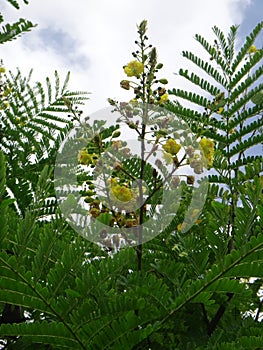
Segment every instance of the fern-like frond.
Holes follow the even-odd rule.
[[[202,78],[200,78],[200,76],[192,72],[189,76],[189,74],[188,70],[179,69],[179,75],[185,78],[194,84],[198,86],[203,90],[208,92],[209,93],[213,96],[215,96],[220,93],[220,89],[218,87],[214,86],[208,81]]]
[[[62,87],[60,87],[60,79],[57,72],[55,72],[55,84],[54,88],[48,78],[46,88],[39,82],[32,86],[30,81],[32,72],[27,77],[23,77],[19,70],[16,74],[10,73],[10,77],[6,80],[6,85],[10,87],[11,92],[7,95],[10,107],[1,112],[1,125],[5,132],[1,147],[10,161],[8,170],[9,174],[8,179],[8,186],[14,195],[18,200],[18,206],[23,214],[26,207],[28,207],[32,200],[35,186],[34,182],[38,176],[44,164],[54,164],[58,147],[72,125],[70,113],[63,99],[63,92],[72,105],[77,105],[84,102],[87,98],[84,94],[80,94],[66,90],[69,78],[68,73]],[[51,215],[51,206],[46,210]],[[36,160],[38,165],[34,164]]]
[[[179,89],[174,89],[169,93],[174,95],[177,97],[179,97],[189,101],[192,103],[196,104],[199,106],[203,107],[207,107],[208,101],[206,98],[199,95],[195,93],[189,92]]]
[[[256,26],[250,34],[250,35],[246,37],[246,40],[244,44],[240,50],[239,51],[233,63],[231,68],[232,72],[235,72],[237,68],[245,57],[246,56],[249,49],[254,42],[256,38],[260,33],[263,27],[263,22],[261,22],[256,25]]]
[[[241,141],[237,144],[232,147],[231,148],[229,151],[222,151],[222,153],[226,156],[232,157],[237,154],[242,153],[250,149],[256,145],[258,145],[262,144],[263,140],[263,136],[262,134],[260,135],[251,136],[249,139]]]
[[[229,122],[229,130],[233,130],[243,123],[247,121],[250,121],[251,119],[252,118],[259,115],[262,110],[262,105],[254,105],[256,106],[245,108],[247,109],[241,110],[241,112],[234,115]],[[243,105],[246,103],[247,99],[244,101],[242,101],[241,105]],[[258,90],[257,88],[256,91]]]
[[[224,88],[227,89],[227,83],[225,79],[219,72],[219,71],[212,67],[212,65],[195,55],[190,52],[186,51],[183,51],[183,56],[191,61],[198,67],[205,72],[210,76],[219,84]]]
[[[253,237],[250,240],[246,245],[246,246],[239,251],[233,250],[230,254],[226,256],[222,266],[216,264],[207,274],[204,280],[198,280],[193,283],[182,296],[178,297],[174,304],[172,309],[168,317],[177,312],[185,305],[189,302],[192,302],[197,296],[213,287],[213,284],[218,282],[221,278],[224,278],[227,274],[231,274],[232,269],[236,268],[236,272],[240,270],[240,274],[242,275],[241,271],[242,269],[242,264],[245,259],[251,256],[257,256],[258,251],[262,250],[263,246],[263,236],[259,235],[257,238]],[[233,286],[233,284],[229,283],[229,292],[236,293],[236,287],[239,291],[239,285]],[[252,275],[248,277],[253,277],[253,270]],[[261,264],[263,263],[261,260]]]
[[[254,83],[262,76],[263,72],[263,66],[258,67],[255,72],[248,76],[247,77],[247,78],[236,87],[231,94],[228,99],[229,103],[231,103],[239,96],[243,93],[246,92],[247,89],[253,86],[253,82]],[[257,88],[259,88],[258,85]]]
[[[229,55],[229,50],[227,41],[223,32],[219,27],[215,26],[212,29],[219,41],[221,50],[222,50],[223,56],[226,60],[228,59]]]
[[[237,34],[239,27],[239,26],[234,25],[230,27],[230,29],[229,33],[227,37],[228,47],[228,55],[227,59],[230,64],[233,60],[235,55],[235,43]]]
[[[230,83],[229,87],[232,89],[240,82],[242,81],[242,80],[262,59],[263,55],[263,50],[261,49],[256,52],[244,65],[234,76]],[[259,77],[262,73],[262,67],[260,67],[254,74],[256,75],[251,77],[250,76],[251,82],[249,81],[249,77],[248,77],[246,82],[241,86],[243,86],[249,82],[251,83],[256,80],[257,76]]]
[[[229,167],[229,169],[236,169],[241,168],[249,164],[257,163],[263,160],[261,155],[257,155],[255,156],[250,156],[242,157],[242,158],[235,161],[233,159],[233,161]]]
[[[228,53],[228,50],[225,39],[223,41],[225,44],[223,48],[223,51],[227,51],[224,54],[223,56],[220,54],[218,54],[218,50],[216,50],[216,48],[212,46],[201,36],[200,35],[196,35],[195,38],[211,56],[211,59],[215,59],[216,63],[221,67],[224,72],[229,73],[230,73],[229,66],[226,59],[227,57],[225,54],[226,53]],[[219,31],[220,30],[216,27],[214,27],[213,30],[216,31],[216,30]],[[221,35],[224,37],[223,33],[221,31]],[[224,56],[224,60],[223,58]]]
[[[6,42],[16,39],[22,34],[29,31],[36,26],[31,21],[20,18],[20,20],[12,24],[7,24],[3,26],[0,30],[0,44],[4,44]]]
[[[248,92],[244,95],[239,96],[239,98],[235,103],[231,105],[228,111],[226,112],[228,116],[233,116],[238,112],[241,110],[242,112],[242,108],[245,108],[246,106],[251,100],[255,94],[256,92],[261,90],[263,86],[263,84],[259,84],[258,86]],[[257,110],[262,110],[262,104],[261,104],[259,105]]]
[[[83,343],[79,340],[77,334],[74,335],[72,330],[67,329],[63,323],[51,322],[52,323],[45,321],[41,322],[37,322],[20,324],[10,325],[7,324],[0,326],[0,333],[4,334],[7,336],[19,336],[24,338],[26,343],[29,343],[37,348],[39,343],[42,344],[49,344],[58,348],[71,349],[87,349]]]
[[[241,140],[241,138],[246,136],[247,138],[251,136],[253,132],[254,135],[258,129],[263,126],[263,118],[259,118],[244,126],[237,132],[233,132],[230,136],[228,140],[229,143],[233,144],[237,141]]]

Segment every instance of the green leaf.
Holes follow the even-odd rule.
[[[106,212],[107,213],[103,213],[99,215],[96,219],[97,220],[103,224],[107,226],[110,226],[110,224],[114,218],[111,214]]]

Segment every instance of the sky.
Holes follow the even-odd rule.
[[[88,114],[108,106],[107,98],[115,98],[122,101],[127,101],[133,97],[132,93],[120,89],[120,81],[126,77],[123,71],[123,66],[133,59],[131,52],[136,49],[134,42],[137,38],[137,31],[136,26],[145,18],[148,22],[148,32],[149,42],[157,47],[159,61],[164,64],[164,68],[160,72],[159,78],[167,78],[169,82],[169,88],[178,87],[184,88],[183,83],[176,74],[181,67],[186,68],[188,64],[180,53],[184,50],[192,51],[202,54],[201,46],[193,39],[196,33],[200,34],[209,40],[214,40],[212,28],[215,24],[226,33],[233,24],[240,25],[238,43],[242,43],[249,32],[262,20],[263,6],[263,0],[151,0],[134,0],[130,1],[122,0],[76,0],[72,1],[52,0],[32,0],[18,11],[7,3],[0,5],[6,21],[12,22],[22,17],[30,20],[39,25],[30,32],[15,41],[5,44],[0,52],[0,56],[3,60],[6,68],[15,71],[17,66],[26,76],[30,69],[34,68],[33,80],[44,82],[46,76],[52,77],[55,70],[59,72],[62,80],[67,71],[71,71],[70,90],[83,90],[91,93],[86,109]],[[258,45],[262,47],[262,36],[258,41]]]

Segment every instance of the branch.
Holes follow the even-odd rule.
[[[262,299],[259,303],[258,309],[255,317],[255,322],[258,322],[259,321],[259,317],[262,309],[263,304],[263,300]]]
[[[218,309],[218,310],[215,315],[211,321],[208,326],[208,334],[210,337],[216,328],[221,319],[224,314],[229,303],[233,297],[234,295],[234,293],[227,293],[228,298],[226,302],[227,303],[222,304]]]

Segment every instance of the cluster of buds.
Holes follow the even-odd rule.
[[[131,189],[125,184],[120,185],[117,180],[117,179],[113,178],[109,180],[110,184],[110,196],[112,200],[112,208],[111,208],[98,198],[94,198],[96,194],[95,194],[92,182],[89,182],[89,190],[85,191],[86,199],[85,197],[85,202],[88,203],[88,212],[91,217],[91,220],[96,220],[101,221],[105,224],[110,227],[127,228],[136,228],[139,224],[139,220],[137,215],[133,212],[126,213],[122,211],[115,210],[113,209],[117,196],[117,203],[122,202],[126,204],[133,194]],[[100,233],[100,242],[110,250],[119,248],[121,239],[120,234],[113,234],[109,233],[107,229],[103,229]],[[124,236],[122,238],[127,241],[128,244],[131,240]],[[106,216],[106,222],[104,221]]]
[[[123,89],[128,90],[133,89],[135,96],[135,100],[145,103],[164,105],[168,100],[168,95],[165,88],[162,86],[168,83],[167,78],[157,79],[156,75],[163,66],[163,64],[157,62],[157,55],[156,48],[152,47],[152,45],[147,44],[148,37],[146,36],[147,26],[147,21],[142,21],[138,27],[139,41],[134,42],[138,46],[138,50],[132,53],[134,59],[128,63],[123,67],[124,71],[128,78],[135,77],[137,81],[132,81],[125,79],[120,82],[120,85]],[[153,87],[154,84],[162,84],[155,89]]]

